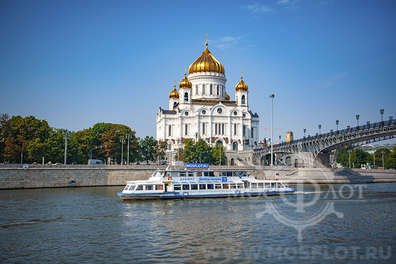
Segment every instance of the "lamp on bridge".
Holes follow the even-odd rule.
[[[340,120],[336,120],[337,131],[338,131],[339,121]]]
[[[383,122],[384,109],[380,109],[381,118],[381,122]]]
[[[357,127],[359,127],[359,120],[360,116],[358,113],[356,116],[357,123]]]
[[[306,135],[306,128],[303,129],[304,135],[304,139]]]
[[[271,125],[271,167],[272,167],[274,163],[273,162],[273,127],[274,111],[274,100],[275,94],[273,93],[269,96],[272,100],[272,108]]]
[[[321,134],[321,127],[322,127],[320,123],[319,126],[318,124],[319,134]]]

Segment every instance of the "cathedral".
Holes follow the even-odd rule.
[[[209,50],[207,41],[206,40],[204,52],[189,67],[188,72],[180,82],[177,89],[175,84],[169,95],[169,104],[168,109],[159,108],[156,120],[156,132],[157,140],[166,141],[168,144],[168,149],[170,153],[174,153],[180,148],[184,148],[184,139],[191,139],[195,140],[204,139],[211,147],[218,143],[222,144],[226,152],[232,152],[237,153],[242,151],[251,150],[258,146],[259,134],[259,116],[255,113],[249,110],[249,97],[248,86],[243,79],[242,73],[240,80],[235,86],[235,99],[232,101],[226,90],[226,79],[224,66],[215,58]]]

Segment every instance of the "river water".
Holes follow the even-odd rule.
[[[396,263],[396,184],[368,184],[370,185],[299,186],[297,195],[243,198],[121,202],[115,194],[123,187],[60,188],[56,189],[14,190],[0,191],[0,263],[258,263],[283,263]]]

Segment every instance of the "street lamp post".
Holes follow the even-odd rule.
[[[358,113],[356,116],[357,123],[357,127],[359,127],[359,120],[360,116]]]
[[[373,162],[374,164],[373,165],[375,169],[376,166],[376,161],[375,152],[374,150],[373,157]]]
[[[281,135],[279,135],[279,143],[281,143]]]
[[[272,109],[271,126],[271,167],[273,167],[273,127],[274,111],[274,100],[275,94],[272,94],[269,96],[272,100]]]
[[[337,132],[339,128],[339,120],[336,120]]]
[[[384,150],[382,150],[381,154],[382,152],[382,168],[385,169],[384,166]]]
[[[351,150],[348,150],[349,156],[348,160],[349,158],[349,168],[351,168]]]
[[[320,123],[319,126],[318,124],[319,134],[321,134],[321,127],[322,127]]]
[[[383,122],[384,109],[380,109],[381,118],[381,122]]]
[[[65,142],[64,147],[64,165],[67,165],[67,156],[68,140],[68,132],[66,131],[64,138]]]
[[[304,137],[305,139],[306,133],[306,128],[303,129]]]
[[[130,156],[129,158],[130,152],[130,134],[128,134],[127,137],[127,145],[128,143],[127,148],[127,165],[129,165],[129,160]]]
[[[125,140],[122,138],[121,140],[120,138],[121,146],[121,165],[123,165],[123,145]]]

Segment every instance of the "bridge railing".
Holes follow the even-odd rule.
[[[289,143],[283,142],[278,144],[274,144],[274,147],[278,147],[287,146],[291,144],[295,144],[301,142],[323,138],[324,138],[336,135],[345,135],[354,132],[362,131],[362,132],[366,131],[375,130],[381,128],[387,128],[391,127],[396,126],[396,120],[394,119],[389,119],[389,120],[377,122],[375,123],[369,123],[364,125],[352,127],[349,127],[339,130],[327,132],[328,133],[317,134],[313,136],[308,135],[307,137],[304,137],[293,141]],[[263,149],[267,149],[270,147],[263,147],[265,148],[260,148],[256,149],[256,151],[263,150]]]

